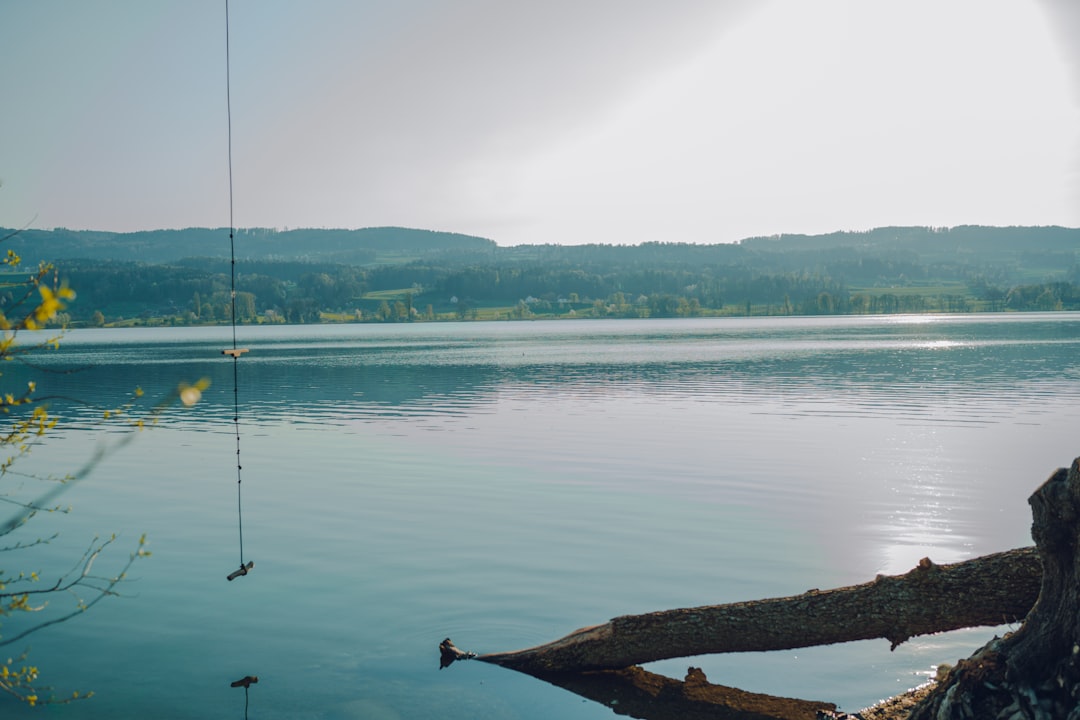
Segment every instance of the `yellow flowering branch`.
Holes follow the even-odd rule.
[[[0,619],[44,611],[55,593],[72,595],[73,604],[21,628],[14,635],[0,636],[0,648],[19,642],[31,634],[81,615],[106,597],[116,596],[134,562],[149,555],[144,535],[119,572],[108,576],[93,573],[95,562],[116,540],[115,536],[102,541],[95,538],[72,568],[51,582],[44,582],[37,572],[7,574],[0,568]],[[21,280],[12,280],[10,271],[0,278],[0,289],[9,293],[9,301],[0,311],[0,378],[4,362],[17,361],[27,365],[35,353],[57,348],[62,335],[32,332],[55,326],[56,319],[75,298],[75,292],[60,280],[53,265],[43,264]],[[144,393],[139,387],[123,404],[103,411],[103,422],[124,422],[131,428],[114,442],[100,446],[83,466],[73,473],[57,478],[24,474],[22,478],[57,481],[54,487],[28,500],[0,492],[0,504],[13,505],[17,510],[6,520],[0,515],[0,537],[9,536],[39,512],[67,511],[52,503],[72,484],[88,476],[104,457],[130,443],[140,430],[156,423],[161,414],[177,403],[189,405],[197,401],[210,382],[204,379],[191,384],[181,384],[166,399],[147,409],[139,409]],[[34,383],[18,389],[0,388],[0,417],[9,423],[0,430],[0,481],[22,474],[13,469],[18,460],[29,452],[36,439],[54,429],[58,419],[46,407],[50,397],[38,394]],[[56,698],[49,689],[38,685],[39,669],[25,662],[25,656],[15,659],[0,660],[0,690],[32,706],[47,703],[64,703],[90,695],[75,693],[66,698]],[[49,543],[55,536],[24,542],[20,540],[0,548],[1,554]],[[21,261],[16,252],[9,250],[0,257],[0,268],[15,269]]]

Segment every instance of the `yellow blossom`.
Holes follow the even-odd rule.
[[[58,312],[65,309],[64,300],[74,299],[75,295],[74,291],[65,286],[61,286],[55,293],[46,284],[38,285],[38,289],[42,299],[40,304],[35,309],[32,317],[26,317],[25,324],[28,329],[35,329],[54,318]]]
[[[210,386],[210,381],[206,378],[202,378],[193,385],[181,384],[178,389],[180,401],[184,405],[188,407],[192,406],[199,402],[202,396],[202,392]]]

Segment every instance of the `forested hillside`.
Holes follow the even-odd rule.
[[[343,263],[361,265],[374,262],[378,254],[404,258],[439,251],[482,251],[494,248],[494,241],[453,233],[390,227],[354,230],[328,229],[237,229],[236,235],[237,256],[244,259],[269,259]],[[60,228],[50,231],[26,229],[18,233],[7,242],[25,260],[35,262],[69,258],[107,260],[136,258],[145,263],[168,263],[190,257],[209,257],[228,258],[230,254],[229,229],[196,228],[119,233],[92,231],[76,231]],[[0,236],[11,233],[0,228]]]
[[[963,227],[951,228],[898,227],[812,236],[796,235],[750,238],[736,244],[649,243],[637,246],[604,245],[500,247],[490,240],[452,233],[390,228],[355,230],[239,230],[236,234],[239,320],[246,322],[391,321],[549,317],[654,317],[748,314],[809,314],[1080,309],[1080,229],[1053,227]],[[179,324],[224,322],[230,315],[228,229],[163,230],[124,234],[62,230],[23,230],[7,242],[26,261],[52,260],[79,296],[66,317],[73,325],[114,323]]]

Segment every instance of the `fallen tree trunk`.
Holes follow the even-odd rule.
[[[995,626],[1022,620],[1037,599],[1043,570],[1035,548],[1024,548],[989,555],[956,564],[937,565],[924,558],[916,568],[901,576],[881,576],[866,584],[823,591],[813,590],[797,596],[666,611],[616,618],[605,624],[581,629],[550,643],[522,650],[478,655],[475,659],[538,676],[554,673],[624,668],[663,659],[717,653],[782,650],[877,638],[888,639],[894,648],[911,637],[976,626]],[[447,639],[443,648],[443,664],[472,655],[457,650]]]
[[[958,663],[910,716],[914,720],[973,720],[981,718],[1007,718],[1011,720],[1049,720],[1053,718],[1080,720],[1080,457],[1067,469],[1059,469],[1029,497],[1033,518],[1032,533],[1044,568],[1038,600],[1020,629],[990,642],[971,657]]]

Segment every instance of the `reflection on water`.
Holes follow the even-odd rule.
[[[230,683],[230,687],[235,688],[243,688],[244,692],[244,709],[243,716],[244,720],[248,720],[248,714],[250,703],[249,691],[252,684],[258,684],[258,676],[247,675],[240,679]]]
[[[810,719],[819,717],[819,712],[836,711],[835,704],[749,693],[739,689],[712,684],[698,668],[690,667],[684,680],[680,681],[634,667],[621,670],[558,674],[545,678],[548,682],[612,709],[616,713],[646,720],[759,720],[763,718]]]
[[[259,675],[259,717],[385,717],[600,718],[611,711],[553,687],[494,668],[462,667],[438,675],[432,647],[446,635],[483,653],[533,645],[621,614],[801,593],[909,569],[924,555],[944,563],[1029,543],[1026,497],[1050,471],[1079,454],[1075,431],[1080,412],[1080,315],[428,324],[241,328],[241,423],[243,435],[245,546],[259,570],[230,584],[219,571],[235,564],[235,447],[232,432],[232,365],[219,351],[232,343],[227,328],[74,332],[36,368],[7,367],[8,382],[36,379],[43,391],[86,402],[53,401],[67,428],[27,466],[66,472],[98,446],[101,411],[140,385],[151,399],[203,376],[213,381],[202,402],[140,438],[68,495],[77,512],[57,525],[75,543],[96,532],[149,533],[155,556],[139,569],[138,598],[110,603],[34,644],[34,657],[59,687],[71,676],[99,695],[67,717],[141,717],[171,706],[179,717],[235,717],[237,699],[219,679]],[[757,656],[695,658],[712,680],[752,691],[836,701],[850,711],[920,682],[934,664],[964,656],[987,637],[977,632],[913,641],[890,653],[886,641]],[[686,661],[657,667],[681,678]],[[91,661],[104,652],[114,659],[107,668]]]
[[[480,323],[446,326],[429,325],[280,327],[241,328],[253,352],[243,362],[245,401],[259,420],[325,423],[455,417],[479,411],[503,398],[598,397],[624,396],[664,402],[682,400],[751,404],[757,412],[891,418],[922,423],[991,423],[1000,420],[995,408],[1012,398],[1027,400],[1073,390],[1078,371],[1072,360],[1077,341],[1075,318],[1050,315],[1020,324],[1010,316],[959,316],[927,322],[908,319],[884,322],[862,318],[628,322]],[[214,358],[226,339],[224,329],[178,329],[169,331],[84,331],[70,334],[60,351],[42,361],[42,367],[72,373],[48,378],[51,387],[78,389],[81,399],[106,407],[136,383],[163,393],[180,377],[209,376],[220,390],[231,384],[230,368]],[[200,408],[199,416],[214,420],[221,409],[211,401]]]
[[[900,572],[910,564],[912,554],[923,556],[933,556],[937,563],[953,563],[966,558],[965,545],[971,544],[971,538],[958,537],[952,522],[957,513],[957,506],[974,499],[962,489],[951,486],[949,475],[954,472],[947,458],[947,449],[934,437],[934,433],[926,433],[920,443],[922,450],[913,457],[908,465],[909,476],[904,483],[894,489],[895,495],[908,499],[904,504],[898,504],[890,514],[888,527],[892,543],[883,547],[884,567],[888,573]]]

